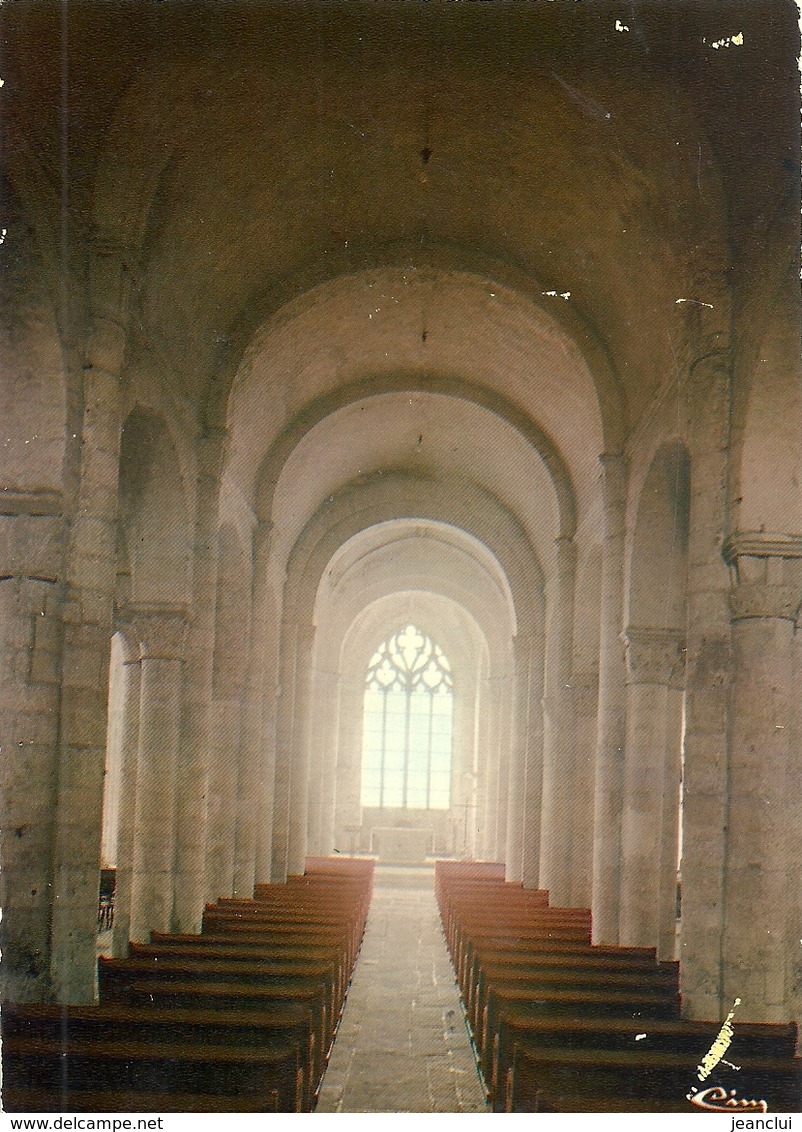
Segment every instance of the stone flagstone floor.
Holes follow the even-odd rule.
[[[431,1112],[454,1113],[487,1111],[434,898],[432,869],[377,866],[373,897],[363,944],[330,1060],[320,1091],[317,1112]]]

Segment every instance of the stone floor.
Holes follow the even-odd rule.
[[[373,898],[364,940],[336,1040],[320,1092],[317,1112],[430,1112],[453,1113],[487,1111],[435,903],[432,868],[377,867]]]

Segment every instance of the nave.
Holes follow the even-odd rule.
[[[434,897],[432,866],[380,866],[376,868],[374,891],[362,946],[317,1105],[317,1112],[485,1112],[486,1106]]]
[[[48,1027],[73,1019],[76,1091],[105,1087],[105,1065],[126,1063],[123,1049],[81,1047],[100,1012],[146,1037],[155,1002],[108,1002],[108,993],[164,998],[205,1105],[312,1106],[367,910],[358,883],[315,875],[314,858],[378,860],[380,866],[475,858],[503,866],[503,905],[586,909],[583,947],[642,949],[678,968],[681,1021],[720,1026],[738,999],[737,1023],[789,1027],[802,1016],[802,381],[800,377],[798,12],[791,0],[630,0],[626,20],[617,0],[458,4],[445,0],[144,0],[140,3],[21,0],[0,5],[2,160],[0,191],[0,935],[3,1019],[38,1010]],[[145,962],[167,970],[167,946],[185,989],[113,985]],[[201,948],[207,1018],[197,1032],[181,1012],[196,1009],[190,954]],[[278,1013],[255,1023],[236,1007],[273,996]],[[163,1070],[144,1042],[136,1052],[154,1089]],[[225,1071],[200,1070],[213,1033]],[[98,928],[111,953],[97,981]],[[283,926],[265,927],[263,901],[281,913]]]

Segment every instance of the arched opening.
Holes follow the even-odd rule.
[[[364,808],[415,810],[449,809],[451,800],[451,770],[453,739],[453,707],[454,685],[450,663],[440,647],[411,622],[385,639],[370,659],[365,679],[361,787],[361,803]]]

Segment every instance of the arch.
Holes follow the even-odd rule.
[[[579,351],[595,384],[598,408],[602,424],[603,446],[614,449],[622,445],[625,435],[625,408],[620,382],[603,339],[574,303],[544,304],[543,299],[550,289],[531,273],[472,249],[428,241],[425,246],[409,241],[391,241],[377,249],[375,245],[330,249],[327,256],[268,289],[244,311],[225,339],[216,372],[216,378],[209,388],[204,408],[206,424],[219,426],[225,421],[230,393],[246,353],[263,327],[303,296],[338,280],[384,270],[401,270],[425,276],[434,272],[452,276],[456,273],[472,277],[487,285],[496,285],[531,303],[546,322],[551,322]],[[335,393],[331,410],[351,398],[339,399]],[[553,451],[553,445],[543,436],[545,454]],[[500,397],[497,412],[507,416]],[[515,417],[514,408],[508,418],[512,424]]]
[[[529,416],[511,401],[495,391],[479,387],[464,379],[433,374],[417,374],[400,373],[379,375],[351,382],[315,400],[281,433],[264,458],[258,475],[257,512],[263,520],[271,517],[272,503],[281,472],[293,451],[314,427],[340,408],[371,398],[393,393],[426,393],[457,398],[488,410],[505,421],[531,444],[545,464],[554,487],[558,508],[561,537],[572,537],[576,528],[576,502],[569,472],[562,456],[553,442]]]
[[[542,608],[544,597],[544,577],[538,558],[516,519],[489,493],[472,485],[448,482],[435,482],[425,477],[390,472],[369,477],[363,482],[348,485],[324,504],[310,520],[290,555],[285,590],[285,618],[311,617],[321,575],[337,550],[359,531],[383,521],[401,518],[432,520],[470,533],[493,554],[509,584],[513,599],[518,632],[527,631],[536,620],[535,610]]]
[[[729,535],[758,534],[765,537],[802,534],[802,444],[799,422],[802,417],[802,383],[800,379],[800,339],[801,335],[797,254],[795,249],[793,265],[787,269],[775,294],[755,315],[761,315],[765,323],[755,356],[749,359],[750,367],[746,373],[740,368],[734,390],[729,494],[730,498]]]

